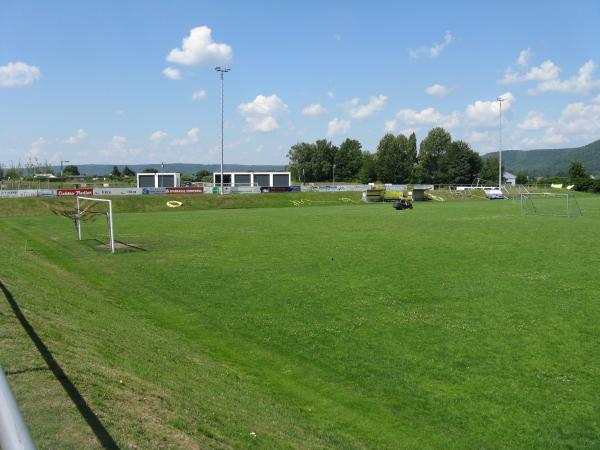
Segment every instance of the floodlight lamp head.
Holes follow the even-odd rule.
[[[215,70],[219,72],[228,72],[232,69],[229,68],[217,66],[216,68],[215,66]]]

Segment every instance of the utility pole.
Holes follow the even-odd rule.
[[[218,66],[214,69],[220,73],[221,85],[221,166],[220,189],[220,194],[223,195],[224,193],[223,189],[224,177],[223,165],[224,159],[224,97],[224,73],[228,72],[232,69]]]
[[[499,104],[499,189],[502,189],[502,103],[506,100],[501,97],[497,97],[497,101]]]

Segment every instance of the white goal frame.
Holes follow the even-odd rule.
[[[531,214],[551,216],[571,217],[575,215],[579,216],[583,214],[576,199],[567,193],[550,193],[546,192],[542,193],[534,193],[529,192],[520,194],[520,205],[522,214]],[[533,199],[537,197],[546,198],[550,197],[559,198],[565,198],[565,209],[564,214],[558,211],[554,213],[542,212],[535,211],[531,213],[527,213],[525,207],[528,198]],[[572,215],[570,206],[576,207],[577,213]]]
[[[81,217],[80,204],[80,200],[84,200],[103,203],[108,203],[108,211],[107,215],[109,224],[109,237],[111,252],[113,254],[115,253],[114,230],[113,222],[112,205],[112,200],[104,199],[76,196],[76,224],[77,228],[78,240],[82,240]]]

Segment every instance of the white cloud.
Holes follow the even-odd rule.
[[[180,146],[192,144],[197,143],[199,140],[199,129],[195,127],[193,128],[192,128],[187,132],[185,137],[180,139],[176,139],[172,141],[172,145]],[[166,138],[166,133],[165,136]]]
[[[338,119],[337,117],[333,119],[328,123],[327,136],[333,136],[339,134],[344,134],[348,132],[350,128],[350,121],[341,119]]]
[[[116,150],[121,150],[126,148],[127,146],[127,138],[123,136],[119,136],[117,135],[112,137],[110,145],[112,145],[110,146]]]
[[[318,104],[312,104],[306,107],[302,110],[302,114],[306,116],[317,116],[322,114],[327,111],[321,105],[317,103]]]
[[[467,139],[469,143],[477,143],[486,141],[490,139],[489,132],[486,131],[482,132],[476,131],[472,131]]]
[[[65,143],[70,144],[75,144],[79,143],[85,139],[87,138],[87,134],[83,129],[79,129],[74,136],[69,137],[65,142]]]
[[[10,62],[4,66],[0,66],[0,86],[7,87],[23,86],[28,85],[39,79],[42,76],[39,67],[26,64],[26,63],[18,61],[19,62]]]
[[[520,66],[524,67],[528,66],[530,58],[531,58],[532,54],[531,50],[529,48],[521,51],[517,60],[517,62]]]
[[[546,134],[543,139],[543,142],[556,145],[557,144],[562,144],[566,142],[567,142],[567,138],[562,134],[557,132],[553,129],[550,129]]]
[[[520,73],[515,71],[511,68],[507,69],[504,77],[500,82],[505,84],[521,82],[534,81],[539,83],[534,87],[528,90],[528,94],[533,95],[545,92],[557,92],[581,94],[586,94],[600,89],[600,80],[593,77],[597,65],[590,59],[580,67],[577,74],[566,80],[560,80],[561,69],[556,64],[549,60],[544,61],[541,65],[532,68],[525,72]],[[528,58],[522,58],[520,54],[519,62]]]
[[[478,100],[467,106],[465,114],[470,124],[474,125],[493,126],[497,124],[499,119],[499,102],[495,100],[489,101],[484,101]],[[504,99],[501,110],[506,111],[510,110],[516,99],[512,93],[507,92],[499,96]]]
[[[395,119],[392,119],[385,121],[384,128],[384,132],[395,132],[397,125],[397,120]]]
[[[592,91],[600,89],[600,79],[594,79],[593,76],[597,66],[592,60],[588,60],[578,71],[578,74],[566,80],[562,81],[557,76],[544,81],[534,88],[529,91],[529,93],[534,94],[545,92],[560,92],[569,93],[586,94]]]
[[[499,82],[506,84],[529,81],[538,81],[542,82],[558,78],[560,72],[560,68],[550,60],[546,60],[541,65],[531,68],[529,71],[522,73],[515,72],[512,68],[507,69],[504,78]]]
[[[530,148],[537,146],[538,148],[544,145],[564,145],[568,143],[572,145],[579,145],[587,143],[598,138],[600,134],[600,104],[593,101],[590,103],[578,102],[567,104],[563,109],[558,119],[554,121],[548,121],[543,117],[537,117],[532,113],[528,114],[524,124],[531,118],[543,120],[545,125],[536,129],[536,120],[532,120],[531,127],[527,128],[520,126],[520,128],[534,131],[542,128],[546,129],[544,135],[540,137],[536,137],[528,136],[521,140],[521,144]]]
[[[440,126],[446,128],[452,128],[457,126],[460,121],[460,116],[457,111],[447,115],[442,114],[433,108],[429,107],[419,111],[411,109],[405,109],[401,110],[396,114],[395,119],[397,121],[410,126],[418,126],[422,125],[433,126]]]
[[[344,109],[349,109],[358,105],[360,101],[358,97],[357,99],[356,97],[349,100],[342,103],[341,102],[341,107],[346,108]]]
[[[165,131],[157,130],[150,135],[149,140],[156,143],[163,141],[168,135]]]
[[[328,91],[326,94],[327,96],[331,98],[335,97],[335,92],[331,91]]]
[[[377,96],[371,96],[368,103],[364,105],[353,107],[349,112],[350,117],[354,119],[361,120],[369,117],[380,111],[385,105],[387,101],[387,97],[383,95],[379,95]],[[358,99],[351,100],[353,105],[358,105]]]
[[[168,78],[172,80],[180,80],[181,78],[181,74],[179,70],[179,69],[174,68],[170,67],[166,67],[162,72],[163,75]]]
[[[426,89],[426,93],[430,95],[442,97],[448,94],[450,90],[446,87],[440,84],[434,84],[432,85],[427,87]]]
[[[196,91],[192,94],[192,99],[195,100],[199,100],[205,97],[206,95],[206,94],[205,90],[201,89]]]
[[[548,124],[542,113],[534,112],[536,111],[530,111],[527,115],[523,122],[518,125],[519,128],[525,130],[538,130],[543,128],[547,126]]]
[[[417,59],[423,56],[427,56],[431,58],[435,58],[439,56],[447,46],[449,46],[455,39],[453,35],[448,31],[445,34],[443,42],[439,43],[434,43],[430,48],[424,47],[409,51],[410,58]]]
[[[279,127],[278,118],[288,111],[288,107],[276,94],[269,96],[259,95],[251,102],[243,103],[238,106],[239,113],[244,117],[248,125],[247,131],[268,132],[273,131]]]
[[[122,162],[127,162],[132,158],[140,156],[144,151],[140,148],[134,148],[130,147],[127,138],[123,136],[115,135],[111,139],[107,147],[99,151],[101,154],[114,160],[113,163]]]
[[[600,133],[600,104],[586,104],[582,102],[575,102],[567,105],[562,111],[556,126],[557,130],[562,133],[566,133],[578,136],[584,137],[589,140],[596,139]]]
[[[176,48],[172,50],[167,57],[167,61],[187,65],[194,65],[206,63],[223,63],[229,61],[232,55],[232,49],[229,45],[222,43],[216,43],[212,41],[212,33],[211,29],[205,26],[201,26],[192,29],[189,35],[183,39],[181,48]]]
[[[26,155],[28,158],[35,159],[42,157],[46,143],[46,140],[42,137],[40,137],[37,139],[32,143],[30,148]]]

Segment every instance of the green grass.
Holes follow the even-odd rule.
[[[147,251],[124,251],[112,256],[93,241],[75,242],[73,226],[60,216],[0,217],[0,276],[42,338],[121,447],[278,448],[454,448],[597,447],[600,443],[600,292],[597,281],[598,227],[600,219],[600,198],[592,195],[578,198],[585,215],[577,218],[521,216],[517,202],[429,202],[416,204],[414,210],[398,212],[389,205],[366,205],[335,201],[314,207],[219,209],[208,207],[115,214],[118,239],[141,245]],[[0,363],[8,375],[39,447],[81,448],[94,445],[93,437],[53,378],[44,370],[18,372],[42,365],[5,302],[0,305]],[[256,196],[284,206],[286,196]],[[89,236],[100,235],[102,223],[96,222],[87,229]]]

